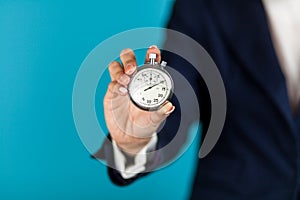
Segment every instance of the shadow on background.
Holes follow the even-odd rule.
[[[189,193],[197,153],[195,141],[192,146],[179,160],[168,167],[142,179],[130,186],[123,188],[112,185],[108,179],[105,166],[99,162],[92,160],[79,138],[75,129],[72,116],[72,92],[74,79],[82,61],[93,48],[102,41],[115,34],[133,28],[149,26],[164,27],[167,22],[174,0],[157,0],[149,2],[139,0],[123,1],[73,2],[65,3],[58,1],[11,1],[1,0],[0,5],[0,133],[0,199],[126,199],[156,199],[159,195],[159,199],[185,199]],[[103,91],[98,98],[103,95],[107,87],[103,84]]]

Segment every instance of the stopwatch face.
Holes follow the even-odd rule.
[[[159,109],[167,100],[171,97],[173,88],[173,82],[168,72],[160,68],[160,65],[154,66],[153,65],[149,66],[146,65],[138,69],[137,73],[133,76],[131,81],[128,87],[130,97],[134,104],[138,106],[139,108],[150,111]]]

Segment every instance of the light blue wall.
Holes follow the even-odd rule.
[[[170,166],[136,182],[130,186],[123,188],[112,185],[108,179],[105,165],[90,159],[89,154],[81,142],[76,132],[72,116],[72,91],[74,79],[82,61],[97,44],[115,34],[131,28],[149,26],[164,26],[168,18],[173,0],[161,0],[145,1],[141,0],[119,1],[46,1],[29,0],[25,1],[17,0],[12,1],[0,0],[0,7],[0,199],[103,199],[146,199],[153,200],[158,196],[162,199],[185,199],[189,192],[193,169],[193,163],[197,156],[195,144],[176,162]]]

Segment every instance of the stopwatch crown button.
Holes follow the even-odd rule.
[[[150,64],[155,65],[153,64],[157,64],[155,63],[156,55],[155,53],[151,53],[149,54]]]
[[[149,59],[156,59],[156,54],[154,53],[150,53],[149,55]]]

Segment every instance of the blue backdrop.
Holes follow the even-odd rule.
[[[12,1],[0,0],[0,7],[0,173],[0,199],[122,199],[145,199],[154,200],[158,193],[161,199],[185,199],[189,193],[194,167],[194,163],[197,158],[196,144],[192,145],[186,153],[177,161],[171,165],[140,180],[130,186],[123,188],[112,185],[107,177],[105,165],[89,158],[89,154],[79,139],[74,124],[72,114],[72,90],[75,77],[81,63],[91,50],[102,41],[115,34],[132,28],[150,26],[165,27],[174,0],[165,0],[143,1],[139,0],[121,1],[72,1],[66,2],[58,1],[16,0]]]

